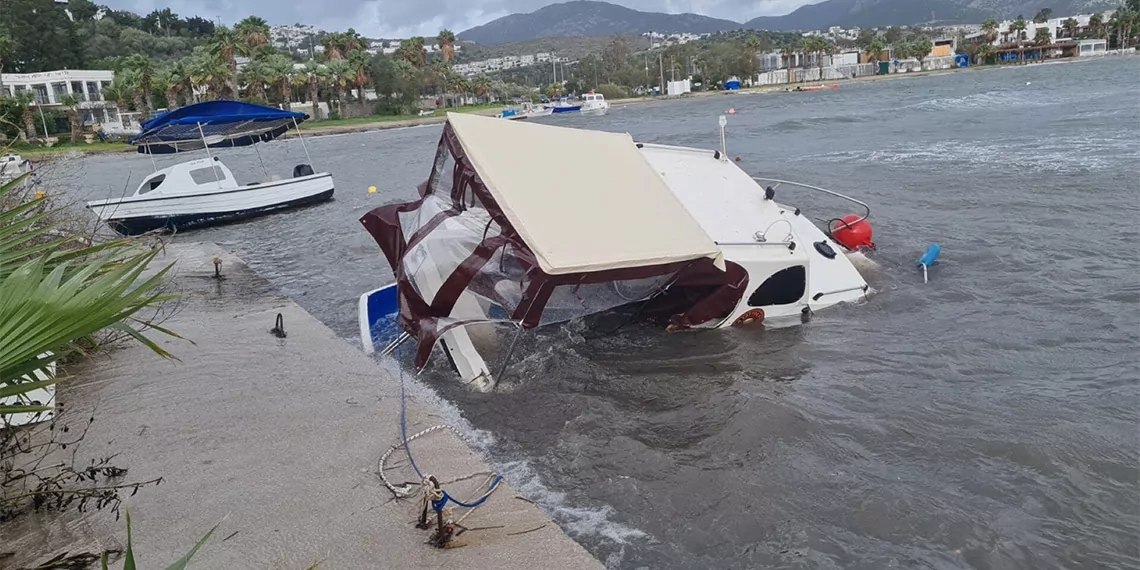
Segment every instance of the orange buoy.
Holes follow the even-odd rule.
[[[862,216],[850,214],[839,220],[833,220],[829,227],[832,238],[850,250],[856,250],[862,248],[874,248],[872,226]]]
[[[730,108],[727,112],[727,114],[731,115],[736,114],[736,112],[734,108]]]

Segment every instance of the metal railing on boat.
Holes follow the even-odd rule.
[[[765,183],[775,183],[773,190],[784,184],[795,186],[810,190],[816,191],[851,202],[861,207],[864,211],[858,220],[846,222],[847,225],[854,225],[865,220],[870,216],[871,210],[868,204],[844,194],[816,186],[792,181],[778,179],[752,176],[752,179],[758,182]],[[827,222],[829,232],[835,228],[831,228],[831,223],[837,221],[844,222],[836,218],[828,220],[821,220]]]

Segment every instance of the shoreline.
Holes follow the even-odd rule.
[[[78,448],[79,458],[114,456],[135,481],[163,477],[163,484],[122,498],[134,521],[134,547],[142,567],[157,567],[184,554],[190,542],[217,523],[219,529],[194,557],[194,568],[288,567],[369,568],[378,565],[394,568],[455,567],[476,570],[527,570],[544,567],[603,569],[603,565],[537,506],[505,481],[465,522],[471,531],[455,537],[451,548],[440,549],[424,544],[432,532],[414,527],[421,507],[418,496],[397,501],[380,478],[379,457],[400,439],[404,376],[339,336],[252,270],[244,261],[212,242],[173,241],[157,256],[142,278],[173,262],[168,286],[184,295],[164,325],[185,338],[159,340],[179,361],[163,360],[138,343],[123,347],[108,356],[72,364],[57,396],[66,406],[55,421],[75,426],[95,417]],[[471,428],[441,405],[435,392],[413,380],[407,384],[407,434],[446,424],[455,425],[416,439],[410,448],[426,474],[437,475],[446,491],[467,500],[483,493],[493,469],[463,435]],[[58,554],[123,549],[124,525],[109,511],[30,513],[4,525],[5,549],[16,554],[0,562],[0,567],[36,567]],[[421,481],[399,450],[385,463],[384,474],[395,485]],[[287,334],[280,339],[269,332],[279,318]],[[213,257],[220,258],[222,280],[214,279]]]
[[[619,107],[665,101],[679,101],[709,97],[777,93],[793,91],[795,87],[812,87],[826,85],[840,85],[863,82],[890,81],[966,72],[1022,67],[1028,65],[1073,63],[1097,60],[1101,57],[1128,56],[1135,54],[1126,52],[1096,57],[1073,58],[1026,64],[999,64],[876,75],[866,75],[853,78],[777,84],[749,87],[731,91],[701,91],[688,93],[680,96],[662,96],[634,97],[610,100],[611,107]],[[424,117],[411,116],[396,118],[373,116],[371,121],[362,121],[351,124],[338,124],[324,125],[325,121],[313,122],[299,133],[306,138],[318,138],[324,136],[372,132],[445,123],[447,112],[462,112],[487,116],[492,116],[500,112],[500,106],[465,111],[461,108],[442,109],[442,114]],[[17,148],[10,150],[26,158],[34,158],[48,161],[67,157],[74,153],[81,156],[122,152],[136,152],[135,147],[121,143],[92,143],[88,145],[67,145],[63,147],[29,148]],[[297,138],[297,133],[290,131],[281,136],[282,139]]]

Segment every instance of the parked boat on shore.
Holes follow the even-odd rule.
[[[241,185],[232,173],[211,150],[252,145],[277,138],[307,118],[306,114],[233,101],[211,101],[181,108],[145,122],[141,133],[130,140],[142,154],[169,154],[204,149],[206,157],[159,169],[145,178],[132,195],[88,202],[86,206],[120,234],[132,235],[158,229],[177,229],[225,222],[262,215],[277,210],[325,201],[334,194],[334,184],[330,173],[313,171],[307,148],[301,138],[307,162],[294,166],[290,179],[266,173],[265,180]]]
[[[468,115],[448,114],[432,175],[416,201],[379,207],[359,220],[380,246],[396,275],[396,283],[361,295],[359,304],[361,336],[367,352],[415,338],[417,368],[425,365],[438,340],[462,379],[492,388],[503,372],[492,375],[481,354],[489,348],[486,335],[470,336],[468,326],[499,323],[517,331],[575,319],[632,304],[641,304],[638,314],[659,319],[671,330],[730,327],[757,323],[792,324],[834,304],[864,300],[870,288],[846,254],[870,244],[869,208],[861,202],[818,187],[786,181],[754,179],[727,158],[725,152],[634,142],[628,135],[540,125],[511,124]],[[776,187],[782,185],[814,190],[855,203],[867,210],[821,230],[796,208],[775,202]],[[570,163],[560,158],[571,153],[579,160]]]

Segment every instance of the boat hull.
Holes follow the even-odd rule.
[[[577,106],[573,106],[557,107],[557,106],[553,108],[553,114],[563,113],[578,112],[581,110],[581,106],[579,105]]]
[[[609,106],[601,106],[599,107],[594,107],[588,108],[584,107],[580,110],[580,114],[590,116],[602,116],[607,114],[609,110]]]
[[[326,173],[312,176],[193,195],[177,195],[153,199],[113,200],[89,203],[88,207],[117,232],[124,235],[134,235],[160,229],[184,229],[222,224],[260,216],[279,211],[319,203],[331,199],[334,193],[332,176]]]

